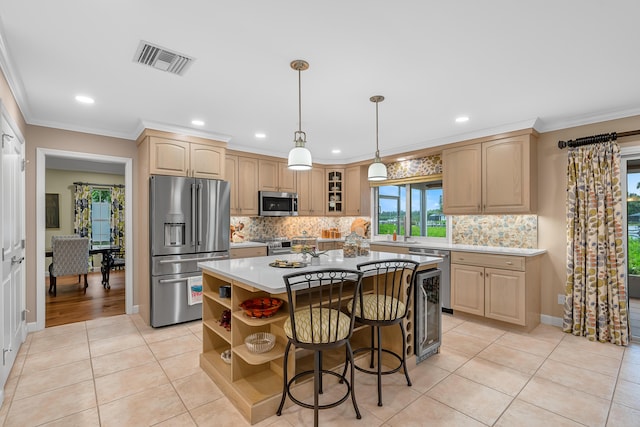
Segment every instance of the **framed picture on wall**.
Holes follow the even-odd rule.
[[[45,212],[46,216],[45,223],[47,229],[56,229],[60,228],[59,221],[59,194],[49,193],[45,193]]]

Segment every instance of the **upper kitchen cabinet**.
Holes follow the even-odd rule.
[[[326,204],[325,215],[344,215],[344,211],[345,169],[325,169],[326,183],[326,197],[325,202]]]
[[[345,169],[345,181],[346,185],[345,200],[345,214],[348,216],[370,215],[370,188],[368,184],[366,166],[353,166]]]
[[[324,188],[325,172],[324,168],[314,167],[310,170],[306,171],[298,171],[296,175],[298,199],[298,214],[302,215],[319,216],[324,215]]]
[[[443,172],[443,209],[445,214],[498,214],[531,213],[536,212],[537,191],[535,135],[530,134],[516,136],[443,150],[442,156]]]
[[[296,171],[288,169],[286,162],[281,162],[274,160],[260,159],[258,168],[259,174],[259,190],[264,191],[291,192],[296,192]]]
[[[224,168],[225,144],[217,141],[201,139],[197,142],[180,140],[154,136],[150,136],[149,141],[150,157],[149,161],[151,174],[194,177],[212,179],[224,179]]]
[[[258,215],[258,158],[240,156],[227,154],[225,159],[226,169],[226,180],[230,182],[231,195],[230,198],[230,214],[234,215],[253,216]]]

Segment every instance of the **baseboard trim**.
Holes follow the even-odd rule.
[[[30,322],[32,323],[27,323],[27,329],[28,333],[35,332],[39,330],[37,324],[37,322]]]
[[[563,325],[563,319],[559,317],[555,317],[541,314],[540,317],[540,322],[544,324],[550,325],[558,327],[562,327]]]

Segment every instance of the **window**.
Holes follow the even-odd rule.
[[[386,235],[396,233],[401,236],[406,235],[419,237],[442,238],[447,238],[447,219],[442,210],[442,183],[438,181],[406,184],[391,185],[376,187],[374,191],[374,196],[377,207],[377,214],[374,218],[376,235]],[[405,233],[407,223],[409,226],[410,233]]]
[[[110,228],[111,206],[111,193],[109,189],[101,189],[93,189],[91,194],[92,198],[91,213],[91,238],[93,246],[102,245],[109,245],[111,236]]]

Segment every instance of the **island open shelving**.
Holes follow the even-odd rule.
[[[282,277],[286,274],[306,269],[281,269],[268,266],[276,256],[203,262],[199,265],[203,271],[203,351],[200,358],[200,366],[216,383],[221,390],[252,425],[274,414],[280,401],[283,384],[283,359],[287,340],[283,327],[288,315],[289,303]],[[271,317],[258,319],[247,316],[239,305],[244,301],[255,297],[270,297],[283,299],[284,303],[277,313]],[[312,269],[331,267],[355,268],[356,264],[374,259],[399,258],[397,254],[373,252],[368,257],[342,258],[342,251],[329,251],[328,257],[323,257],[323,265],[305,268]],[[276,336],[276,343],[273,349],[264,353],[250,352],[245,343],[245,337],[257,332],[269,332]],[[290,353],[288,366],[290,379],[294,374],[313,368],[313,355],[308,352],[298,350]],[[340,367],[344,362],[344,348],[323,353],[323,367],[331,369]],[[369,345],[370,334],[367,328],[356,325],[352,339],[352,348],[356,348]],[[403,347],[398,331],[382,335],[386,347],[390,346],[397,351]],[[410,255],[401,256],[421,262],[421,268],[434,268],[441,258]],[[231,331],[221,326],[219,320],[225,310],[231,310]],[[231,298],[220,297],[220,286],[231,286]],[[306,293],[299,293],[294,296],[294,306],[309,297]],[[230,363],[225,362],[220,355],[227,350],[232,350]],[[363,279],[363,292],[370,291],[369,277]],[[279,259],[288,257],[298,261],[299,255],[279,255]],[[412,345],[408,350],[408,357],[413,355]],[[300,384],[312,379],[308,377],[300,380]],[[408,320],[408,336],[412,326]]]

